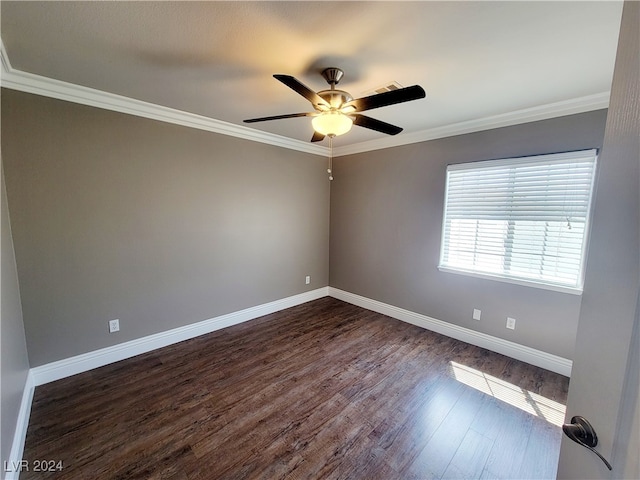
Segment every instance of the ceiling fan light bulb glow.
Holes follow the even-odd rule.
[[[315,131],[326,136],[338,136],[347,133],[351,128],[353,124],[353,120],[349,117],[339,112],[333,111],[316,116],[312,120],[312,125]]]

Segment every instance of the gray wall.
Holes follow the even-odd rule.
[[[446,170],[447,164],[601,147],[607,110],[592,112],[359,154],[344,156],[334,160],[335,179],[331,185],[330,285],[337,288],[566,358],[572,359],[581,300],[578,296],[437,271],[439,256]],[[507,315],[517,319],[516,331],[507,330],[505,326]],[[471,318],[473,308],[482,309],[482,321],[476,321]]]
[[[4,175],[0,173],[1,179],[1,197],[0,201],[1,213],[0,237],[1,247],[0,267],[1,273],[0,343],[1,359],[1,373],[0,406],[1,410],[0,451],[0,463],[9,460],[10,453],[20,406],[29,368],[29,363],[27,353],[16,266],[7,205]],[[2,468],[2,478],[5,478],[4,468]]]
[[[318,288],[328,285],[329,189],[323,157],[10,90],[2,90],[2,146],[28,350],[32,367]],[[120,318],[121,332],[108,334],[108,319]],[[313,277],[310,286],[304,283],[305,274]]]

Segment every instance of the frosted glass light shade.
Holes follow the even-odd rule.
[[[339,112],[327,112],[312,118],[312,125],[315,131],[326,136],[338,136],[347,133],[351,128],[353,124],[353,120],[349,117]]]

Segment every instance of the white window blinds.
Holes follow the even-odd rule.
[[[530,283],[578,291],[582,288],[582,274],[590,205],[595,169],[596,149],[558,154],[452,165],[448,167],[440,262],[440,269],[484,275],[517,283]]]

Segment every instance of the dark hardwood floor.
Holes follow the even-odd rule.
[[[93,479],[427,479],[442,478],[495,479],[555,478],[561,431],[552,421],[562,420],[568,385],[567,378],[328,297],[36,388],[25,447],[24,459],[62,461],[63,470],[49,473],[23,472],[20,478]]]

